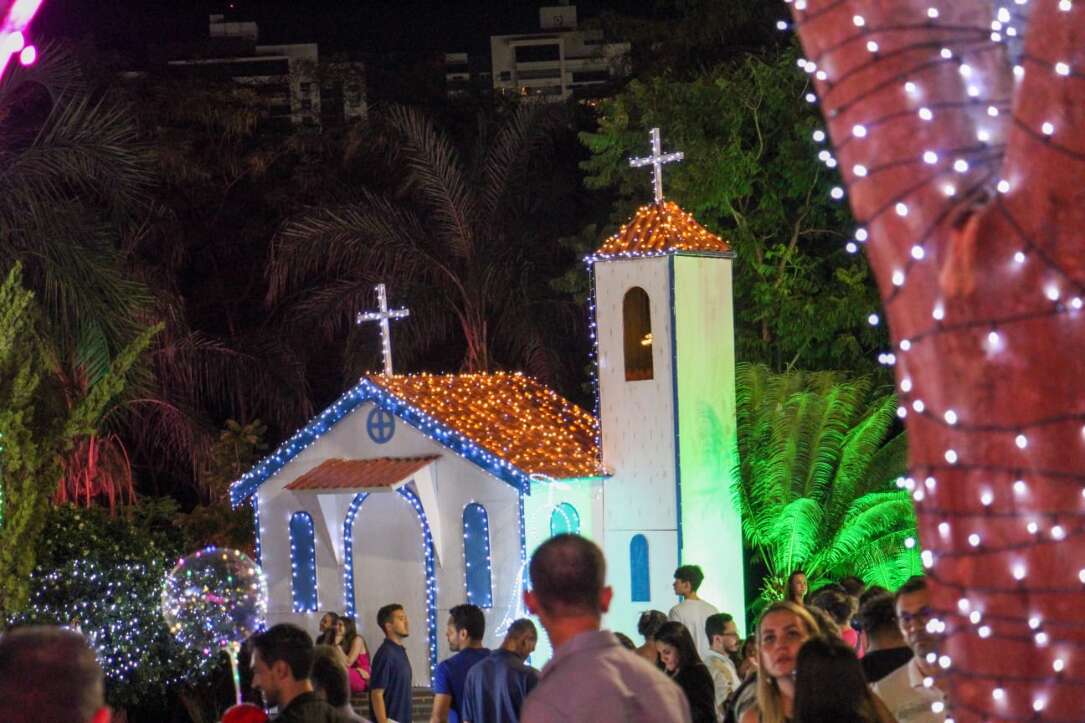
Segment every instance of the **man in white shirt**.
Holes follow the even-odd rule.
[[[724,716],[724,706],[728,698],[741,682],[731,655],[737,653],[740,641],[736,625],[732,616],[726,613],[718,613],[708,617],[705,622],[706,636],[709,640],[710,648],[703,661],[708,668],[713,680],[715,691],[715,706],[718,719],[722,720]]]
[[[682,623],[688,630],[695,643],[699,655],[703,661],[710,649],[705,630],[705,622],[708,617],[719,612],[716,607],[698,597],[697,592],[704,578],[701,568],[695,565],[683,565],[674,572],[673,591],[684,599],[671,609],[668,616],[669,620]]]
[[[925,578],[918,576],[907,581],[896,592],[895,603],[899,627],[906,643],[914,653],[912,660],[872,685],[872,689],[882,700],[899,723],[945,723],[946,695],[933,684],[939,671],[936,659],[941,638],[927,630],[927,624],[932,616],[929,592]]]

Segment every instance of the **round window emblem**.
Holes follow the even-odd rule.
[[[367,419],[366,426],[368,435],[372,441],[378,444],[383,444],[389,441],[393,436],[395,429],[395,418],[393,414],[379,407],[376,407],[369,412]]]

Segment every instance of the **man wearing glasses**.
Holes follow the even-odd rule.
[[[733,659],[738,653],[740,638],[733,617],[726,613],[717,613],[706,618],[705,629],[710,647],[703,660],[712,676],[715,690],[715,705],[718,718],[722,720],[725,704],[728,698],[741,683]]]
[[[906,643],[914,654],[912,660],[872,685],[872,689],[882,700],[899,723],[944,723],[946,716],[946,700],[944,694],[934,685],[935,677],[940,671],[937,659],[941,637],[927,628],[932,616],[929,593],[925,578],[918,576],[910,579],[896,591],[895,604],[899,627]]]

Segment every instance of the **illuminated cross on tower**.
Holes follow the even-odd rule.
[[[393,373],[389,319],[399,319],[409,316],[409,310],[404,308],[391,310],[388,309],[385,285],[381,283],[376,286],[379,310],[359,313],[357,319],[358,324],[371,321],[377,321],[380,325],[382,348],[384,363],[384,374],[390,377]]]
[[[662,166],[667,163],[681,161],[685,155],[681,152],[662,154],[659,128],[653,128],[650,132],[652,147],[652,155],[647,157],[630,159],[629,163],[633,167],[653,166],[653,179],[655,203],[660,205],[663,201],[662,174]]]

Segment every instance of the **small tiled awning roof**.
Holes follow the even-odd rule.
[[[369,489],[395,485],[436,460],[437,456],[394,458],[388,457],[368,459],[328,459],[299,477],[285,487],[288,491],[315,491]]]
[[[596,253],[596,257],[616,257],[661,254],[684,251],[705,253],[726,254],[732,252],[729,244],[720,237],[698,224],[691,214],[686,212],[673,202],[665,200],[661,203],[642,206],[628,223],[621,227],[618,233],[606,239]]]

